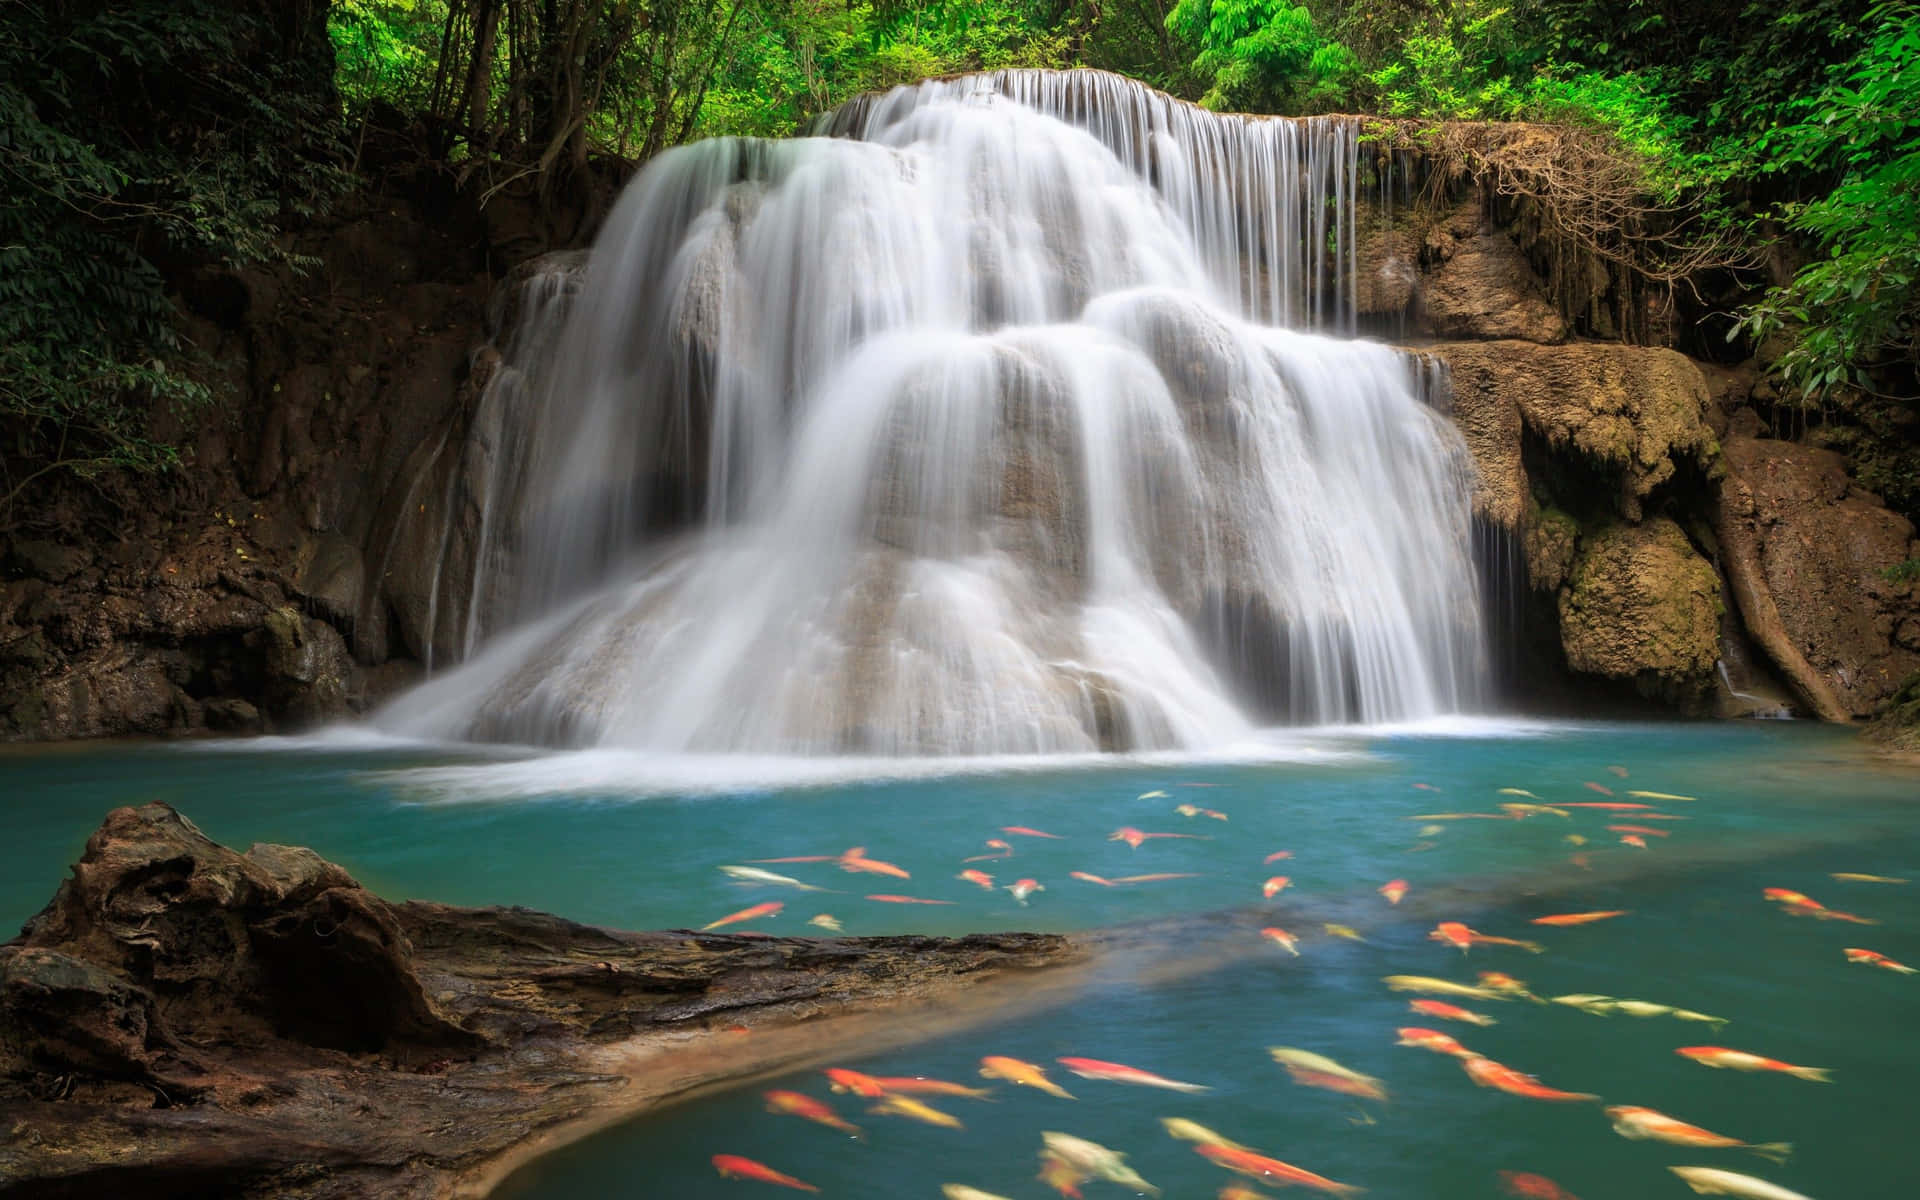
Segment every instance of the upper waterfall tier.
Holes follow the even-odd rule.
[[[1414,366],[1391,350],[1283,328],[1337,308],[1339,264],[1352,249],[1352,124],[1217,118],[1112,75],[1010,71],[903,88],[828,117],[829,138],[703,142],[664,154],[631,184],[595,246],[583,281],[535,280],[505,368],[484,398],[454,479],[473,519],[448,533],[449,556],[443,619],[461,623],[472,660],[395,702],[384,719],[405,733],[701,751],[921,754],[1195,747],[1236,739],[1256,721],[1377,721],[1454,711],[1478,698],[1486,666],[1470,546],[1466,452],[1455,431],[1415,396]]]

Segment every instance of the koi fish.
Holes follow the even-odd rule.
[[[1567,1006],[1599,1016],[1610,1016],[1614,1010],[1615,1001],[1612,997],[1596,994],[1569,994],[1552,998],[1551,1003]]]
[[[1200,877],[1195,873],[1152,873],[1122,877],[1112,880],[1114,884],[1119,885],[1166,881]]]
[[[792,887],[802,891],[821,892],[830,890],[818,887],[787,876],[746,866],[723,865],[716,869],[742,883]]]
[[[1419,1048],[1450,1056],[1465,1057],[1472,1053],[1451,1036],[1438,1031],[1420,1027],[1402,1027],[1396,1031],[1399,1038],[1395,1045]]]
[[[1423,1015],[1445,1020],[1452,1020],[1482,1026],[1487,1026],[1497,1023],[1495,1019],[1440,1001],[1417,999],[1409,1002],[1410,1010]]]
[[[1642,849],[1647,849],[1647,844],[1643,837],[1639,835],[1630,833],[1621,836],[1619,840],[1622,844]]]
[[[1137,849],[1144,841],[1154,839],[1179,839],[1208,840],[1199,835],[1159,832],[1144,832],[1132,826],[1125,826],[1109,835],[1108,841],[1124,841],[1130,848]]]
[[[823,913],[810,918],[806,924],[836,932],[843,931],[843,925],[832,915]]]
[[[1612,1010],[1643,1019],[1666,1015],[1677,1019],[1711,1024],[1717,1029],[1727,1023],[1726,1019],[1697,1012],[1639,1000],[1614,1000],[1611,1005]]]
[[[1655,811],[1645,811],[1634,814],[1636,819],[1643,820],[1670,821],[1685,821],[1693,819],[1685,815],[1668,814]]]
[[[1390,990],[1400,992],[1425,992],[1438,995],[1447,995],[1486,1000],[1509,1000],[1509,996],[1491,987],[1469,985],[1431,977],[1406,975],[1393,975],[1382,978]]]
[[[1782,1142],[1755,1144],[1716,1134],[1699,1127],[1683,1122],[1652,1109],[1638,1106],[1612,1106],[1604,1110],[1616,1132],[1627,1138],[1637,1140],[1656,1140],[1697,1148],[1739,1148],[1746,1149],[1777,1163],[1784,1163],[1791,1153],[1791,1144]]]
[[[1397,905],[1409,890],[1409,886],[1404,879],[1394,879],[1379,887],[1378,891],[1390,904]]]
[[[1263,883],[1261,888],[1263,897],[1271,898],[1290,885],[1290,876],[1272,876]]]
[[[1000,827],[1000,832],[1010,835],[1024,836],[1044,839],[1061,840],[1060,836],[1023,826]]]
[[[1207,1086],[1173,1080],[1147,1071],[1122,1064],[1080,1057],[1060,1057],[1055,1060],[1074,1074],[1083,1078],[1161,1088],[1188,1093],[1200,1093],[1213,1090]]]
[[[1482,986],[1510,996],[1519,996],[1538,1003],[1543,1003],[1539,998],[1531,993],[1523,982],[1506,973],[1494,971],[1480,971],[1476,974]]]
[[[1358,1195],[1364,1189],[1340,1183],[1276,1159],[1247,1150],[1212,1144],[1202,1144],[1195,1147],[1197,1153],[1219,1166],[1259,1180],[1272,1182],[1283,1186],[1300,1185],[1338,1196]]]
[[[753,1160],[738,1155],[718,1154],[711,1157],[711,1162],[723,1179],[743,1179],[763,1182],[809,1192],[819,1192],[819,1188],[791,1176],[781,1173]]]
[[[1047,889],[1032,878],[1023,878],[1005,887],[1022,907],[1026,906],[1028,899],[1033,893]]]
[[[1674,1166],[1668,1168],[1698,1194],[1726,1195],[1751,1200],[1810,1200],[1804,1195],[1756,1178],[1734,1172],[1706,1167]]]
[[[1583,786],[1591,790],[1604,795],[1611,796],[1615,794],[1610,788],[1595,782],[1589,781],[1584,781]]]
[[[841,869],[850,873],[874,873],[903,879],[910,878],[909,872],[893,864],[865,857],[865,847],[853,847],[844,852],[834,860]]]
[[[1083,1173],[1070,1164],[1043,1150],[1040,1155],[1041,1169],[1036,1178],[1070,1200],[1084,1200],[1078,1185],[1089,1181],[1092,1177]]]
[[[1387,1098],[1386,1090],[1379,1079],[1353,1070],[1323,1055],[1291,1047],[1269,1047],[1269,1053],[1276,1063],[1285,1068],[1295,1083],[1385,1102]]]
[[[829,1081],[831,1090],[837,1093],[848,1092],[865,1099],[877,1099],[885,1094],[886,1089],[877,1078],[854,1070],[842,1068],[830,1068],[822,1071]]]
[[[996,853],[973,856],[963,859],[963,863],[994,860],[1013,856],[1013,848],[1011,844],[1000,839],[987,839],[985,843],[988,847],[995,849]]]
[[[961,1184],[947,1183],[942,1185],[942,1194],[945,1200],[1009,1200],[1006,1197]]]
[[[1623,766],[1613,765],[1609,765],[1606,769],[1611,773],[1620,778],[1627,778],[1629,774],[1628,769]]]
[[[1115,886],[1114,882],[1103,877],[1082,871],[1071,871],[1068,876],[1071,878],[1107,887]]]
[[[864,1137],[860,1128],[838,1116],[827,1104],[798,1092],[775,1089],[762,1094],[770,1113],[794,1115],[849,1134],[857,1138]]]
[[[1261,935],[1286,950],[1295,957],[1299,957],[1297,939],[1285,930],[1277,927],[1265,927],[1260,930]]]
[[[1544,1086],[1533,1076],[1518,1071],[1483,1056],[1471,1055],[1460,1060],[1466,1073],[1479,1086],[1492,1088],[1525,1098],[1546,1101],[1568,1102],[1598,1100],[1598,1096],[1593,1094],[1568,1092]]]
[[[1589,841],[1585,836],[1577,834],[1568,834],[1563,837],[1562,841],[1573,846],[1578,847],[1586,845]]]
[[[995,885],[990,875],[978,869],[968,869],[958,873],[954,878],[975,884],[985,890],[992,891]]]
[[[1233,1141],[1202,1125],[1184,1118],[1160,1118],[1161,1122],[1171,1137],[1177,1140],[1188,1141],[1203,1145],[1214,1145],[1243,1150],[1248,1148]]]
[[[919,1094],[969,1098],[982,1100],[991,1099],[991,1089],[972,1087],[957,1083],[922,1077],[876,1077],[872,1080],[889,1094],[908,1095]]]
[[[1016,1086],[1031,1087],[1059,1098],[1070,1099],[1075,1098],[1058,1085],[1047,1079],[1044,1069],[1034,1064],[1003,1056],[987,1056],[980,1059],[982,1077],[1002,1080]]]
[[[1416,833],[1418,837],[1430,839],[1438,837],[1446,831],[1443,826],[1430,824],[1421,827]]]
[[[1628,914],[1632,910],[1607,910],[1586,912],[1548,915],[1531,919],[1530,924],[1559,927],[1583,925]]]
[[[1607,831],[1665,838],[1671,836],[1671,831],[1654,828],[1641,825],[1620,824],[1607,826]]]
[[[964,1125],[958,1118],[906,1096],[888,1092],[866,1110],[872,1115],[897,1115],[937,1127],[959,1130],[964,1129]]]
[[[1696,797],[1658,792],[1637,790],[1629,790],[1627,794],[1639,799],[1678,802],[1696,802]]]
[[[1191,818],[1197,816],[1203,816],[1222,821],[1229,821],[1228,815],[1219,811],[1194,805],[1189,803],[1183,803],[1174,809],[1177,814]]]
[[[1553,1180],[1537,1174],[1503,1170],[1497,1173],[1503,1189],[1510,1195],[1526,1200],[1579,1200],[1576,1196],[1562,1188]]]
[[[1569,818],[1571,814],[1563,808],[1542,804],[1510,802],[1500,804],[1500,808],[1515,819],[1524,819],[1538,815],[1548,815]]]
[[[1161,1195],[1161,1190],[1148,1182],[1124,1162],[1126,1155],[1096,1143],[1057,1131],[1042,1131],[1043,1155],[1051,1156],[1089,1177],[1095,1177],[1156,1196]]]
[[[1811,910],[1821,910],[1825,907],[1804,894],[1784,888],[1768,887],[1763,890],[1763,898],[1769,901],[1777,902],[1790,907]]]
[[[1736,1070],[1745,1072],[1768,1071],[1785,1073],[1801,1079],[1820,1082],[1831,1082],[1830,1069],[1797,1066],[1762,1056],[1717,1046],[1690,1046],[1676,1049],[1677,1054],[1711,1068]]]
[[[863,898],[871,901],[900,904],[919,905],[953,905],[954,901],[921,898],[898,894],[869,894]]]
[[[1323,923],[1322,928],[1328,935],[1362,943],[1366,941],[1364,937],[1350,926],[1334,923]]]
[[[1540,797],[1528,790],[1519,788],[1505,787],[1497,789],[1497,794],[1525,797],[1532,800],[1539,801]]]
[[[1840,881],[1886,884],[1907,884],[1909,879],[1867,874],[1844,872],[1831,873],[1831,878]]]
[[[1156,789],[1143,793],[1136,797],[1137,800],[1159,799],[1164,798],[1170,798],[1169,794],[1163,790]]]
[[[1570,809],[1575,808],[1622,812],[1636,812],[1649,811],[1654,807],[1645,803],[1615,802],[1560,802],[1559,806]]]
[[[1269,865],[1274,862],[1292,858],[1293,852],[1289,850],[1282,850],[1271,853],[1262,860],[1262,865]]]
[[[775,915],[784,909],[784,904],[780,902],[764,902],[728,915],[701,927],[702,931],[717,929],[729,925]]]
[[[1917,969],[1891,959],[1884,955],[1874,951],[1860,948],[1845,948],[1843,952],[1847,961],[1853,963],[1875,966],[1905,974],[1920,973]]]
[[[1481,934],[1458,922],[1443,922],[1428,934],[1429,939],[1440,941],[1458,948],[1464,953],[1473,945],[1506,945],[1524,949],[1532,953],[1541,953],[1545,948],[1536,942]]]

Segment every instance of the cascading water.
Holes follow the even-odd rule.
[[[481,512],[457,644],[480,647],[470,660],[391,705],[386,724],[409,734],[705,752],[964,754],[1196,747],[1234,740],[1259,721],[1378,721],[1454,712],[1478,699],[1487,670],[1469,533],[1469,460],[1456,431],[1416,395],[1420,364],[1390,349],[1290,330],[1290,323],[1346,328],[1355,176],[1353,122],[1218,118],[1112,75],[1008,72],[924,84],[860,101],[823,121],[823,136],[780,142],[717,140],[673,150],[640,174],[611,216],[570,302],[528,306],[510,369],[482,403],[464,477]]]

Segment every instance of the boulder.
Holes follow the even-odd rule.
[[[1695,550],[1679,526],[1662,517],[1637,525],[1617,523],[1582,537],[1569,579],[1558,595],[1561,637],[1568,664],[1577,671],[1632,683],[1644,696],[1699,710],[1713,690],[1715,664],[1719,657],[1718,625],[1721,603],[1718,574]]]
[[[1832,720],[1869,716],[1880,710],[1920,668],[1920,597],[1913,582],[1888,578],[1888,570],[1920,555],[1912,524],[1851,483],[1842,456],[1821,448],[1733,434],[1725,447],[1727,475],[1721,486],[1719,533],[1743,617],[1765,651],[1813,710]]]
[[[1548,298],[1520,249],[1505,232],[1485,232],[1460,240],[1448,239],[1449,257],[1421,282],[1420,305],[1435,334],[1444,338],[1515,339],[1544,344],[1563,342],[1569,333],[1567,323]]]

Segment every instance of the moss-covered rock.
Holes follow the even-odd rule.
[[[1722,606],[1718,576],[1713,567],[1696,552],[1679,526],[1662,517],[1637,525],[1616,523],[1582,537],[1568,580],[1559,593],[1562,645],[1573,670],[1632,683],[1642,694],[1693,711],[1704,710],[1719,653],[1718,627]]]
[[[1528,579],[1534,589],[1545,592],[1555,591],[1565,582],[1572,569],[1580,528],[1573,517],[1555,508],[1536,506],[1530,514],[1524,532],[1523,543]]]

